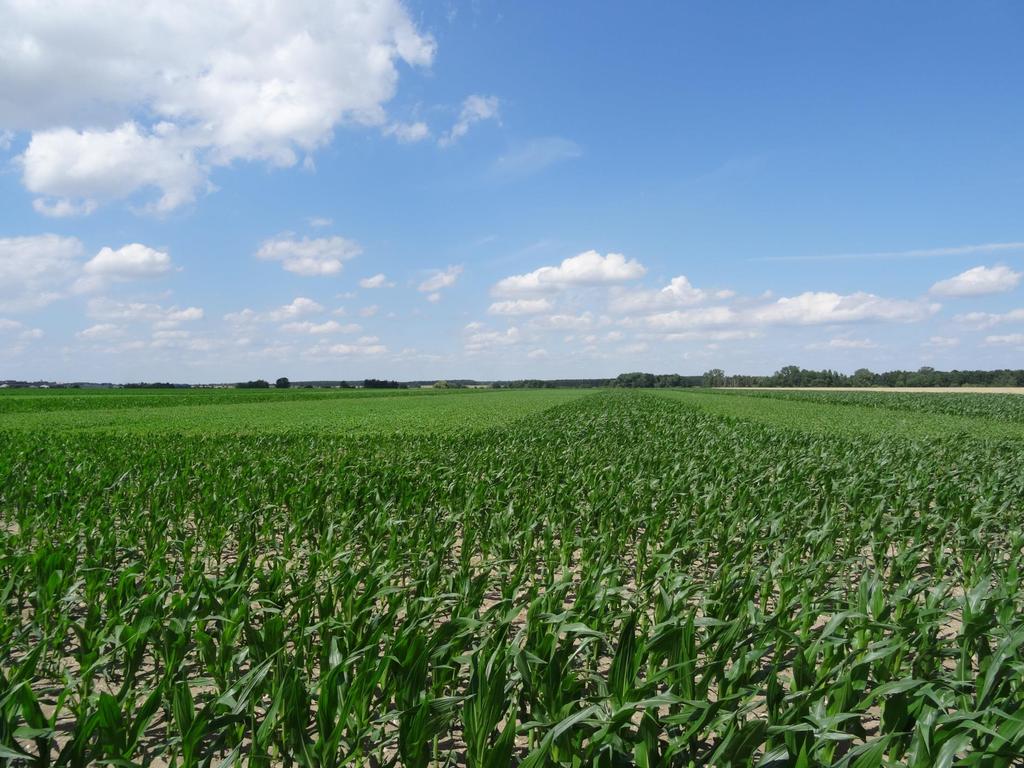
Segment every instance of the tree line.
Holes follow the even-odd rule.
[[[827,369],[821,370],[806,369],[792,365],[783,367],[770,376],[728,375],[720,369],[713,369],[705,373],[702,379],[702,386],[759,387],[960,387],[964,386],[993,387],[1005,387],[1024,386],[1024,370],[1016,369],[940,371],[927,366],[914,370],[897,370],[877,373],[863,367],[849,374]]]
[[[600,387],[631,388],[738,387],[959,387],[963,386],[992,387],[1024,387],[1024,370],[1016,369],[940,371],[930,367],[923,367],[916,370],[898,370],[876,373],[864,367],[848,374],[829,369],[817,370],[791,365],[782,368],[770,375],[727,374],[723,369],[711,369],[701,375],[655,374],[647,372],[633,372],[623,373],[614,378],[592,379],[556,379],[552,380],[530,379],[494,382],[493,386],[504,388],[594,388]]]

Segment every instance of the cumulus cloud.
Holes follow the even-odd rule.
[[[361,254],[362,250],[358,244],[339,236],[311,239],[307,237],[297,240],[287,237],[276,238],[265,241],[256,253],[257,258],[268,261],[280,261],[284,270],[304,276],[331,276],[342,272],[344,262],[352,259]]]
[[[522,335],[519,329],[515,327],[510,327],[504,331],[488,330],[479,327],[469,328],[470,332],[466,337],[464,347],[467,352],[473,354],[491,351],[496,348],[518,344],[522,339]]]
[[[486,120],[497,119],[499,114],[499,99],[495,96],[485,96],[474,94],[467,97],[463,102],[459,117],[450,130],[439,138],[439,144],[444,147],[450,146],[466,135],[473,124]]]
[[[128,122],[110,130],[59,128],[34,133],[21,159],[24,186],[32,193],[45,196],[35,199],[34,206],[40,214],[57,217],[89,214],[95,210],[100,200],[122,199],[141,189],[153,188],[159,191],[159,197],[147,206],[151,211],[166,212],[192,201],[204,177],[192,149],[185,145],[172,127],[164,126],[162,133],[147,134],[135,122]]]
[[[156,210],[170,210],[192,200],[206,184],[210,168],[240,160],[266,161],[277,166],[290,166],[330,140],[336,127],[348,124],[377,126],[386,131],[392,124],[384,109],[397,90],[400,65],[430,66],[435,52],[434,39],[418,30],[400,0],[297,0],[287,3],[221,5],[191,0],[176,3],[172,14],[160,3],[125,4],[109,0],[86,3],[17,3],[5,5],[0,54],[6,65],[0,85],[0,129],[34,132],[22,160],[25,184],[58,216],[150,188],[157,190]],[[414,124],[399,133],[410,137],[423,130]],[[473,121],[473,105],[468,105],[463,120]]]
[[[463,271],[463,267],[458,265],[453,265],[444,270],[437,270],[429,277],[420,283],[418,287],[418,291],[428,293],[435,294],[440,290],[452,286],[457,280]],[[438,299],[430,299],[435,301]]]
[[[958,338],[941,336],[935,335],[937,336],[931,336],[924,346],[934,348],[950,348],[958,346],[960,342]]]
[[[537,314],[550,311],[552,307],[551,301],[545,298],[538,299],[522,299],[503,301],[492,303],[488,310],[488,314],[499,315],[510,315],[508,316]]]
[[[1024,308],[1020,308],[1001,313],[973,312],[955,315],[953,321],[979,329],[984,329],[1005,323],[1024,322]]]
[[[359,287],[366,289],[387,288],[394,287],[394,283],[388,280],[385,274],[379,273],[370,277],[364,278],[359,281]]]
[[[104,247],[90,260],[84,266],[84,271],[90,275],[120,278],[143,278],[163,275],[171,270],[171,260],[169,254],[138,243],[131,243],[115,250],[109,247]]]
[[[292,302],[268,313],[268,318],[272,321],[277,322],[310,314],[321,313],[325,309],[322,305],[315,301],[306,297],[296,297]]]
[[[158,328],[172,328],[183,322],[201,320],[204,316],[204,309],[197,307],[179,307],[175,306],[165,307],[159,304],[142,302],[124,302],[103,298],[89,300],[86,313],[92,318],[109,321],[137,323],[146,322],[151,323]]]
[[[647,290],[625,291],[612,296],[609,307],[613,312],[624,313],[636,313],[651,312],[672,307],[694,305],[709,299],[709,293],[692,285],[686,276],[680,275],[672,279],[669,284],[660,290],[652,291]],[[720,299],[732,298],[733,293],[728,291],[720,291],[713,296]]]
[[[81,265],[79,260],[83,252],[83,246],[77,238],[47,234],[26,237],[0,238],[0,311],[19,312],[41,308],[65,295],[70,283],[79,272]]]
[[[641,278],[647,271],[637,260],[627,260],[622,254],[612,253],[602,256],[596,251],[591,250],[563,260],[558,266],[545,266],[528,273],[504,278],[494,286],[494,294],[503,296],[526,295],[560,290],[570,286],[614,285],[628,282]]]
[[[1002,265],[992,267],[979,266],[965,271],[953,277],[935,283],[930,290],[932,294],[945,297],[967,297],[988,295],[1010,291],[1018,286],[1022,278],[1022,274]]]
[[[332,320],[321,323],[314,323],[309,321],[293,322],[285,324],[280,329],[286,332],[317,335],[337,333],[356,333],[362,330],[361,326],[354,323],[342,324]]]
[[[920,301],[884,298],[865,292],[844,295],[828,292],[806,292],[793,297],[784,297],[769,305],[759,308],[750,315],[755,324],[811,325],[865,321],[888,321],[909,322],[923,320],[937,312],[941,305]]]

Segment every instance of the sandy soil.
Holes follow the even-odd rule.
[[[776,390],[797,391],[835,391],[840,392],[853,391],[876,392],[901,392],[934,393],[938,392],[953,393],[1017,394],[1024,395],[1024,387],[973,387],[966,387],[722,387],[722,389],[741,390],[765,390],[772,391]]]

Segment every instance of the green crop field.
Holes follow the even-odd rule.
[[[290,390],[262,392],[257,390],[206,390],[170,392],[156,395],[125,394],[128,405],[118,401],[117,395],[67,396],[68,408],[55,407],[64,401],[59,394],[14,399],[0,396],[0,429],[39,431],[136,432],[143,433],[166,432],[208,435],[221,433],[240,434],[294,432],[309,434],[361,434],[399,432],[451,432],[500,424],[581,396],[581,391],[551,390],[522,391],[457,390],[449,393],[439,390]]]
[[[338,766],[839,766],[1019,766],[1024,749],[1024,429],[1018,401],[981,395],[900,395],[898,399],[680,391],[310,392],[0,393],[0,758],[13,765]]]

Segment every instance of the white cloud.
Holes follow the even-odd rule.
[[[259,313],[249,308],[245,308],[237,312],[224,314],[224,320],[229,323],[237,325],[243,325],[256,322],[261,319]]]
[[[368,305],[370,306],[362,307],[357,313],[362,317],[367,318],[372,317],[378,314],[379,310],[379,305]]]
[[[264,242],[256,253],[258,259],[270,261],[280,261],[285,270],[304,276],[328,276],[340,273],[343,268],[343,262],[354,258],[363,252],[356,243],[338,236],[312,239],[307,237],[297,240],[286,237],[271,239]]]
[[[418,121],[411,123],[403,123],[397,122],[389,125],[383,130],[386,135],[394,136],[401,143],[415,143],[430,137],[430,128],[423,122]]]
[[[694,304],[704,300],[707,296],[706,292],[693,286],[685,276],[677,276],[671,280],[670,284],[661,290],[662,295],[670,297],[675,301],[682,304]]]
[[[953,337],[935,336],[931,336],[924,346],[935,348],[950,348],[958,346],[960,342],[958,338]]]
[[[43,307],[62,297],[81,268],[79,259],[83,251],[82,243],[76,238],[48,234],[28,237],[0,238],[0,311],[20,312]]]
[[[620,313],[650,312],[673,307],[698,304],[709,298],[708,292],[692,285],[686,276],[681,275],[673,278],[667,286],[657,291],[642,290],[622,292],[611,297],[610,310]],[[728,291],[719,291],[715,298],[730,298],[733,294]]]
[[[135,242],[115,250],[106,246],[84,264],[79,260],[84,249],[79,239],[52,235],[11,238],[0,238],[0,310],[21,311],[43,307],[72,293],[82,293],[100,288],[109,281],[122,282],[141,278],[158,277],[173,268],[169,255]]]
[[[111,130],[59,128],[34,133],[21,159],[24,186],[32,193],[45,196],[35,200],[34,206],[38,213],[58,217],[91,213],[101,200],[122,199],[141,189],[154,188],[160,192],[159,198],[149,206],[153,211],[166,212],[194,200],[196,191],[203,181],[203,175],[191,149],[184,147],[172,127],[163,128],[163,135],[147,134],[134,122],[127,122]]]
[[[499,99],[494,96],[483,96],[474,94],[467,97],[464,101],[458,119],[451,129],[438,140],[441,146],[450,146],[467,134],[471,125],[484,120],[497,119],[499,110]]]
[[[930,292],[935,295],[947,297],[963,297],[988,295],[1010,291],[1017,287],[1021,280],[1022,274],[1002,265],[992,267],[979,266],[965,271],[953,277],[937,282],[931,287]]]
[[[87,313],[90,317],[102,320],[124,322],[148,322],[159,328],[172,328],[183,322],[201,320],[204,316],[204,309],[196,307],[187,307],[183,308],[175,306],[167,307],[154,303],[134,302],[122,302],[104,298],[89,300],[87,307]]]
[[[397,90],[400,63],[429,67],[436,47],[432,39],[418,30],[400,0],[367,3],[356,0],[297,0],[293,2],[214,4],[193,0],[175,3],[172,13],[161,3],[126,4],[112,0],[85,3],[9,3],[5,5],[0,44],[5,73],[0,83],[0,128],[35,132],[23,160],[26,185],[41,196],[82,202],[124,197],[149,186],[160,191],[155,207],[165,211],[189,201],[204,184],[210,167],[238,160],[262,160],[288,167],[329,140],[338,125],[353,124],[389,127],[385,106]],[[150,125],[130,121],[138,115],[150,116]],[[146,162],[134,167],[129,158]]]
[[[268,317],[271,321],[278,322],[306,315],[319,313],[323,311],[324,307],[315,301],[306,297],[296,297],[290,304],[284,305],[268,313]]]
[[[718,341],[730,341],[747,340],[762,337],[762,332],[755,330],[737,329],[735,330],[703,330],[685,331],[665,334],[661,339],[667,341],[707,340]]]
[[[367,343],[361,340],[353,344],[329,344],[321,343],[305,351],[304,356],[314,359],[328,359],[338,357],[371,356],[377,356],[387,353],[387,346],[373,342]]]
[[[33,202],[33,208],[39,214],[52,218],[63,218],[88,215],[95,211],[98,206],[95,201],[89,200],[81,201],[77,203],[67,199],[61,199],[49,201],[42,198],[36,198]]]
[[[568,286],[608,285],[623,283],[638,279],[646,273],[646,269],[636,260],[627,260],[622,254],[612,253],[602,256],[593,249],[563,260],[559,266],[545,266],[526,274],[510,276],[499,281],[493,289],[496,295],[510,295],[533,294],[562,289]]]
[[[585,330],[608,323],[608,319],[604,317],[595,317],[589,310],[577,315],[566,313],[560,313],[534,318],[531,322],[531,327],[555,330]]]
[[[293,322],[282,325],[281,330],[290,333],[297,333],[318,335],[336,333],[356,333],[362,330],[361,326],[353,323],[347,324],[341,324],[334,320],[330,320],[322,323],[314,323],[309,321]]]
[[[92,341],[113,339],[124,335],[124,331],[121,326],[111,323],[96,324],[76,333],[76,337]]]
[[[450,266],[445,270],[436,270],[435,273],[420,283],[417,289],[421,292],[434,293],[440,290],[451,286],[456,282],[459,276],[463,271],[463,267],[457,265]]]
[[[540,348],[530,350],[527,354],[527,357],[531,359],[546,359],[549,355],[546,349]]]
[[[332,219],[324,217],[309,217],[306,221],[310,227],[317,228],[323,228],[331,226],[333,223]]]
[[[651,330],[670,331],[682,331],[734,324],[739,321],[739,315],[729,307],[712,307],[684,310],[677,310],[650,315],[641,321]]]
[[[504,301],[492,303],[487,312],[494,315],[506,315],[510,316],[536,314],[547,312],[552,309],[552,303],[547,299],[542,298],[538,299],[521,299]]]
[[[972,312],[963,314],[954,315],[954,321],[963,324],[971,326],[977,329],[986,329],[1003,323],[1024,322],[1024,308],[1019,308],[1003,313]]]
[[[379,273],[370,277],[364,278],[359,281],[359,287],[366,289],[387,288],[394,287],[394,283],[388,280],[385,274]]]
[[[769,305],[752,311],[751,318],[757,324],[809,325],[869,321],[890,321],[909,322],[923,320],[937,312],[941,305],[919,301],[882,298],[873,294],[862,292],[845,295],[828,292],[806,292],[794,297],[784,297]]]
[[[518,344],[522,339],[522,335],[518,328],[511,327],[503,332],[479,329],[475,329],[465,338],[465,350],[471,354],[486,352],[498,347],[503,347]]]
[[[92,275],[119,278],[142,278],[158,276],[171,271],[171,260],[169,254],[138,243],[132,243],[115,250],[109,247],[104,247],[89,261],[84,266],[85,273]]]
[[[0,335],[6,336],[13,335],[20,341],[37,340],[43,337],[46,334],[40,328],[29,328],[19,321],[4,318],[0,318]],[[20,345],[17,350],[21,351]]]
[[[1024,334],[1020,333],[1014,333],[1016,334],[996,335],[985,336],[985,344],[990,345],[1024,345]]]

